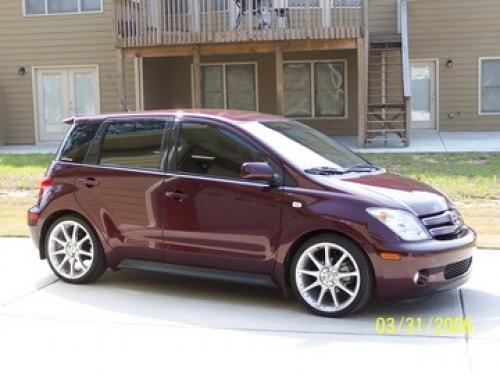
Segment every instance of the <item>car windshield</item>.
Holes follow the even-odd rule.
[[[265,121],[257,123],[250,123],[242,124],[246,130],[252,133],[262,141],[267,144],[283,157],[291,162],[299,168],[311,174],[330,175],[341,174],[351,172],[369,172],[377,168],[365,160],[324,134],[308,126],[296,121],[290,120],[284,120],[282,121]]]

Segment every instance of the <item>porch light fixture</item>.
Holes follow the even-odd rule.
[[[452,59],[448,59],[446,63],[446,65],[448,68],[452,68],[454,65],[454,63]]]
[[[22,66],[17,70],[17,74],[20,76],[24,76],[26,72],[26,68]]]

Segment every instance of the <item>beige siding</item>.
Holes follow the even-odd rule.
[[[104,12],[98,14],[64,15],[23,17],[21,1],[0,1],[0,93],[3,104],[3,111],[0,122],[0,143],[2,139],[2,131],[5,144],[14,144],[35,143],[33,107],[32,78],[32,67],[64,65],[83,65],[98,64],[100,73],[101,112],[111,112],[119,110],[119,100],[115,89],[119,84],[117,70],[113,23],[113,0],[104,0]],[[133,60],[127,59],[126,68],[127,96],[131,108],[134,103],[134,69]],[[26,67],[26,75],[18,76],[17,71],[20,66]]]
[[[397,33],[397,0],[369,0],[369,14],[370,34],[393,34]]]
[[[145,58],[143,66],[144,70],[144,95],[145,109],[180,108],[191,107],[191,79],[190,74],[191,58]],[[284,53],[284,61],[343,59],[347,60],[347,81],[348,102],[347,107],[348,115],[346,119],[311,119],[302,121],[311,125],[329,135],[357,135],[358,110],[357,91],[357,75],[356,50],[343,50],[339,51],[320,51]],[[238,55],[210,56],[202,56],[202,63],[233,62],[256,62],[258,74],[258,99],[260,112],[269,113],[276,113],[277,109],[276,98],[276,86],[275,63],[273,54],[242,54]]]
[[[472,2],[468,0],[421,0],[409,2],[410,55],[411,59],[439,59],[439,93],[440,109],[439,113],[440,129],[444,131],[479,130],[500,130],[500,116],[480,116],[478,109],[478,66],[480,57],[500,57],[500,0],[477,0]],[[447,68],[446,63],[448,59],[452,59],[454,64],[452,68]],[[454,119],[449,118],[450,113],[454,114]]]

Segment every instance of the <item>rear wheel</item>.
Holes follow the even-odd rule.
[[[322,235],[313,238],[306,242],[299,248],[292,261],[290,273],[290,281],[296,297],[311,311],[319,315],[331,317],[341,317],[357,311],[367,303],[372,295],[373,285],[373,274],[369,263],[365,255],[359,247],[345,238],[335,235]]]
[[[67,282],[74,283],[88,283],[94,281],[103,274],[107,267],[101,244],[92,227],[83,220],[76,216],[68,215],[58,219],[50,226],[45,239],[45,247],[48,262],[54,273],[61,279]]]

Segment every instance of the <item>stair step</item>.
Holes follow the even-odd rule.
[[[366,133],[384,133],[382,134],[391,133],[402,133],[407,131],[406,129],[388,128],[386,129],[366,129]]]

